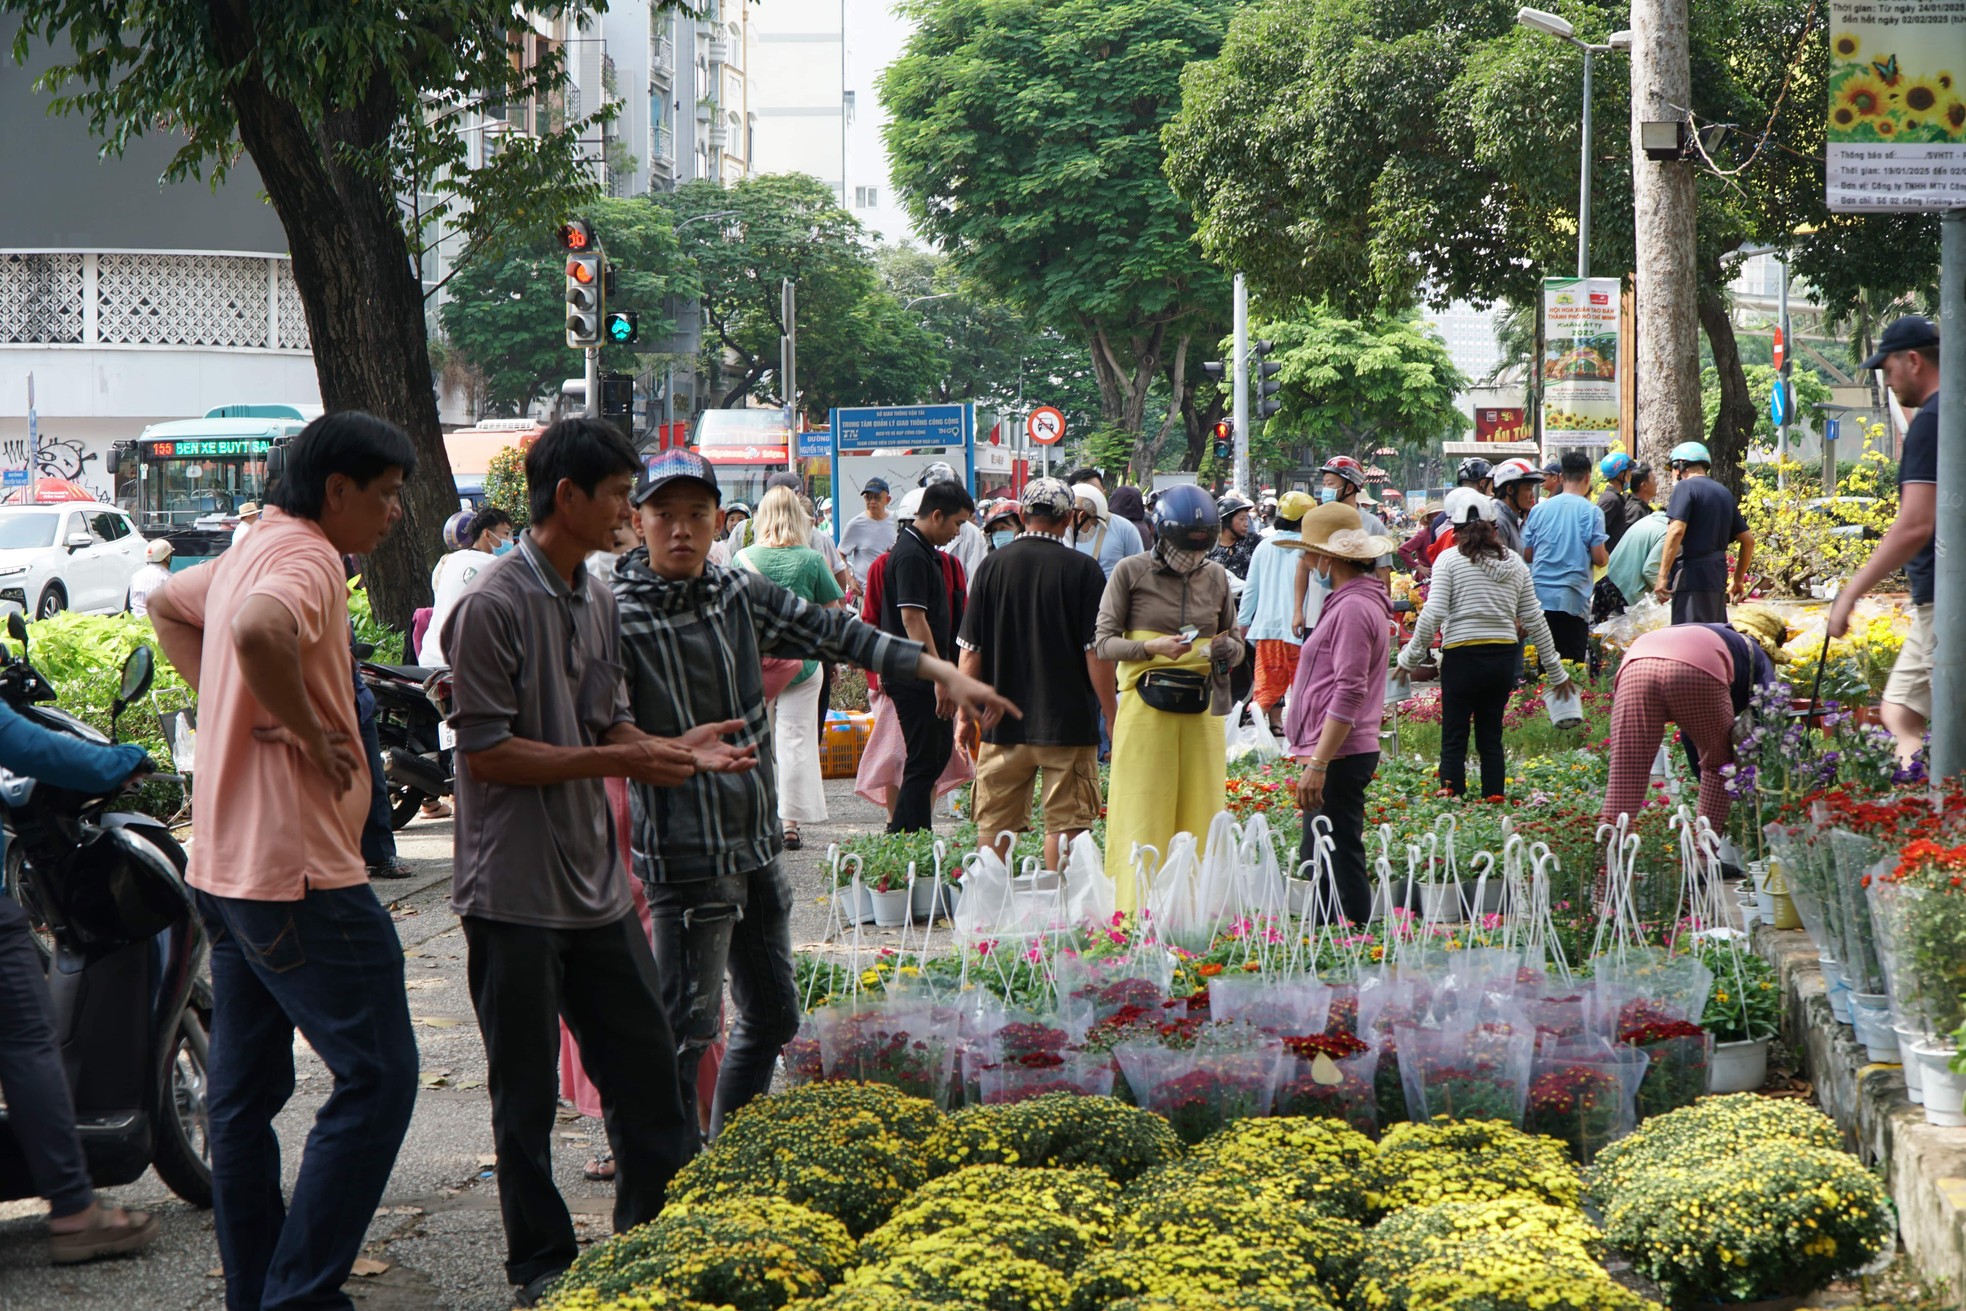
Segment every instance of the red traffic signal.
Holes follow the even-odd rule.
[[[575,281],[584,284],[590,284],[594,281],[596,274],[595,262],[590,259],[570,259],[567,265],[567,275]]]
[[[570,252],[588,252],[594,250],[598,244],[595,232],[590,222],[584,219],[574,218],[563,223],[557,230],[557,238],[564,249]]]
[[[1213,428],[1213,436],[1216,441],[1229,441],[1233,439],[1234,432],[1233,421],[1226,419],[1216,421]]]

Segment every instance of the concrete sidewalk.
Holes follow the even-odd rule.
[[[417,820],[397,835],[401,857],[417,872],[413,880],[376,885],[391,904],[405,950],[410,1009],[416,1020],[424,1085],[383,1206],[370,1227],[367,1255],[387,1268],[352,1280],[348,1291],[365,1311],[503,1311],[514,1304],[502,1270],[504,1247],[491,1164],[490,1112],[483,1050],[466,985],[464,938],[448,906],[452,821]],[[175,1198],[154,1175],[105,1194],[116,1203],[157,1212],[164,1231],[157,1244],[141,1257],[59,1269],[47,1265],[45,1205],[34,1201],[0,1204],[0,1311],[223,1311],[223,1288],[211,1216]],[[807,946],[823,936],[827,920],[823,869],[826,845],[886,824],[884,813],[852,795],[850,780],[826,784],[832,822],[805,826],[805,849],[786,858],[798,895],[794,945]],[[613,1188],[583,1180],[580,1167],[605,1143],[599,1125],[563,1108],[555,1145],[556,1173],[584,1242],[609,1234]],[[295,1041],[296,1091],[279,1122],[288,1181],[295,1177],[307,1128],[330,1089],[328,1073],[304,1042]]]

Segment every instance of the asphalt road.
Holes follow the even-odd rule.
[[[465,948],[457,920],[448,908],[452,822],[417,819],[398,835],[400,854],[417,872],[411,881],[377,886],[389,897],[405,951],[410,1010],[417,1023],[423,1087],[387,1193],[371,1224],[365,1256],[382,1268],[351,1280],[348,1291],[363,1311],[502,1311],[514,1305],[502,1268],[504,1248],[494,1181],[485,1059],[465,981]],[[157,1212],[164,1232],[142,1256],[58,1269],[47,1264],[45,1206],[37,1202],[0,1203],[0,1311],[223,1311],[223,1288],[211,1215],[176,1199],[152,1172],[132,1185],[105,1192],[114,1203]],[[852,794],[850,780],[827,783],[831,823],[806,826],[805,849],[786,858],[800,898],[794,924],[794,945],[807,946],[825,938],[828,914],[823,870],[826,844],[885,825],[885,814]],[[605,1141],[598,1124],[563,1106],[555,1144],[555,1169],[583,1242],[605,1238],[610,1230],[612,1187],[583,1180],[580,1168]],[[295,1040],[297,1090],[278,1122],[289,1183],[297,1171],[307,1128],[331,1086],[326,1069],[302,1040]]]

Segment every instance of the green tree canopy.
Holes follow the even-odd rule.
[[[906,402],[929,393],[936,383],[935,342],[885,288],[859,222],[839,206],[832,188],[803,173],[750,176],[728,187],[702,179],[647,200],[667,211],[702,293],[705,323],[703,368],[716,379],[723,407],[739,405],[748,397],[783,405],[779,341],[784,332],[781,290],[787,278],[797,285],[798,379],[803,410],[822,419],[832,406]]]
[[[1574,273],[1581,57],[1576,48],[1515,24],[1516,5],[1498,0],[1259,0],[1239,11],[1217,59],[1186,70],[1182,110],[1167,130],[1169,179],[1196,211],[1201,244],[1215,260],[1248,270],[1271,295],[1323,299],[1351,314],[1460,300],[1533,303],[1542,275]],[[1690,7],[1695,119],[1740,127],[1717,151],[1699,180],[1700,317],[1715,359],[1719,389],[1712,438],[1720,473],[1736,469],[1756,421],[1726,302],[1723,256],[1749,243],[1794,249],[1797,269],[1827,290],[1831,306],[1855,304],[1855,283],[1899,296],[1932,280],[1937,251],[1936,222],[1899,216],[1828,216],[1822,163],[1826,65],[1825,10],[1774,0],[1716,0]],[[1600,55],[1592,102],[1597,131],[1590,244],[1592,271],[1612,275],[1633,267],[1629,83],[1622,55]],[[1624,4],[1552,0],[1582,38],[1598,42],[1629,21]]]
[[[1152,469],[1175,427],[1186,421],[1195,385],[1191,346],[1216,338],[1226,321],[1229,293],[1224,277],[1199,258],[1188,208],[1175,197],[1164,175],[1160,131],[1177,106],[1182,65],[1215,54],[1226,26],[1232,0],[906,0],[901,9],[916,25],[906,49],[879,80],[893,180],[919,231],[948,253],[958,272],[1048,327],[1080,337],[1087,346],[1105,421],[1137,436],[1135,466]],[[1166,414],[1148,417],[1148,393],[1162,376],[1171,388]]]
[[[1347,454],[1371,465],[1373,450],[1388,446],[1409,455],[1425,454],[1468,429],[1470,422],[1455,400],[1470,383],[1455,367],[1442,340],[1411,314],[1352,319],[1327,306],[1316,306],[1282,319],[1251,324],[1251,336],[1274,341],[1282,408],[1258,430],[1251,443],[1251,462],[1255,468],[1283,469],[1295,464],[1298,448],[1309,444],[1319,460]]]
[[[461,358],[483,378],[483,401],[499,414],[520,414],[538,397],[556,394],[562,380],[583,371],[583,356],[565,345],[565,252],[545,233],[500,257],[476,259],[456,271],[439,315],[447,340]],[[602,369],[639,373],[645,357],[673,327],[662,311],[667,295],[696,295],[694,269],[680,258],[678,242],[667,211],[639,200],[595,199],[579,211],[594,224],[616,279],[606,307],[637,311],[641,340],[632,346],[603,346]]]
[[[378,613],[401,628],[429,595],[428,555],[457,502],[437,418],[418,259],[444,225],[462,233],[467,247],[491,253],[515,233],[551,228],[567,205],[592,197],[596,185],[576,150],[607,114],[574,119],[565,112],[563,52],[546,46],[536,59],[514,56],[514,33],[530,27],[509,0],[401,0],[395,4],[254,4],[241,0],[156,0],[136,6],[111,0],[0,0],[0,12],[20,16],[12,54],[22,63],[37,44],[67,47],[41,79],[54,111],[79,114],[112,153],[145,132],[172,131],[182,140],[164,181],[204,177],[219,185],[242,151],[249,154],[286,232],[324,405],[373,411],[403,425],[417,445],[420,464],[404,495],[405,523],[369,558],[368,575]],[[533,108],[531,135],[514,134],[494,160],[474,166],[460,117],[486,102]],[[549,2],[528,11],[551,21],[573,7]]]
[[[1770,364],[1747,364],[1744,368],[1749,394],[1758,416],[1750,437],[1752,449],[1773,452],[1778,447],[1778,432],[1768,412],[1777,372]],[[1834,398],[1830,388],[1812,369],[1799,368],[1792,372],[1791,380],[1798,416],[1792,423],[1805,419],[1819,427],[1821,422],[1816,408]],[[1709,425],[1713,423],[1720,401],[1720,386],[1717,372],[1711,365],[1702,370],[1702,403]]]

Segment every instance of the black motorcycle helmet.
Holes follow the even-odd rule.
[[[1153,523],[1157,541],[1166,541],[1174,547],[1190,550],[1207,550],[1216,544],[1221,520],[1214,500],[1197,485],[1183,484],[1166,489],[1155,505]]]
[[[1483,480],[1491,477],[1492,467],[1488,460],[1478,457],[1471,457],[1462,461],[1457,471],[1457,484],[1464,486],[1474,486]]]

